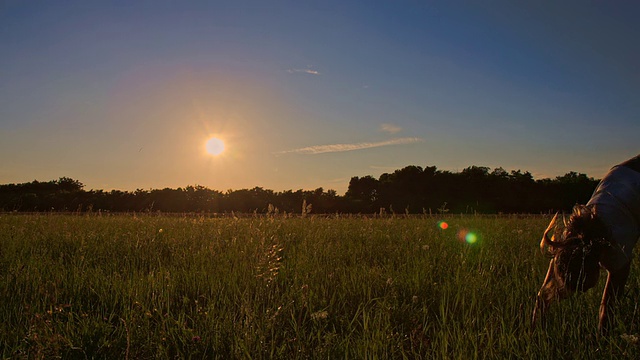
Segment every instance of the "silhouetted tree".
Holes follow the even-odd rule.
[[[377,204],[379,189],[378,190],[379,183],[376,179],[368,175],[361,178],[359,177],[352,177],[350,181],[348,189],[345,196],[352,204],[351,212],[373,212]]]

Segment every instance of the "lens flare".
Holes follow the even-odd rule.
[[[444,221],[439,221],[438,223],[438,227],[443,230],[444,230],[448,229],[449,225]]]
[[[468,244],[474,244],[478,241],[478,237],[477,234],[466,229],[460,229],[457,234],[458,239],[462,242],[466,242]]]
[[[465,237],[466,242],[469,244],[473,244],[477,242],[477,235],[471,232],[469,232]]]

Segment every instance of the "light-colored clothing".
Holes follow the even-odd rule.
[[[612,246],[606,250],[600,262],[601,266],[607,270],[612,271],[619,270],[631,260],[633,248],[640,237],[640,173],[628,167],[619,165],[612,168],[600,182],[587,205],[593,205],[597,214],[610,229],[613,242]]]

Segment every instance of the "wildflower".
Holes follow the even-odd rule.
[[[640,338],[639,335],[622,334],[621,337],[624,340],[631,344],[637,344],[640,342]]]
[[[326,319],[328,316],[328,312],[326,311],[319,311],[311,314],[311,319],[313,320],[317,320]]]

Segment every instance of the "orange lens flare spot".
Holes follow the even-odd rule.
[[[448,229],[449,225],[444,221],[439,221],[438,223],[438,227],[443,230],[444,230]]]

